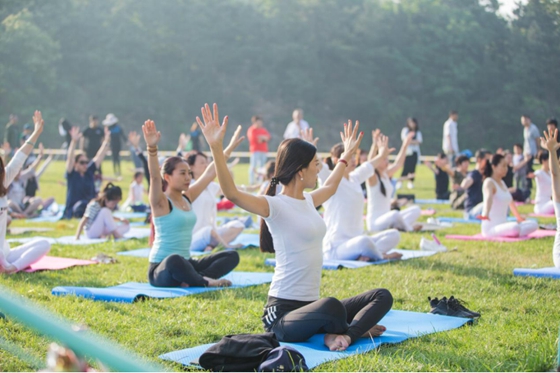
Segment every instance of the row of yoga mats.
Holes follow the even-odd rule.
[[[329,351],[323,342],[324,335],[320,334],[314,336],[305,342],[295,343],[287,343],[281,342],[281,345],[293,347],[301,353],[305,358],[307,365],[310,369],[327,362],[346,358],[350,356],[365,353],[375,349],[384,344],[393,344],[400,343],[408,339],[434,333],[447,331],[458,328],[472,321],[468,319],[415,312],[392,310],[379,322],[388,329],[382,336],[373,338],[361,338],[352,345],[345,351]],[[158,356],[162,359],[176,362],[186,366],[199,368],[198,359],[213,343],[211,343],[168,353]]]

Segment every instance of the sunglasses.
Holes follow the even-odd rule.
[[[81,165],[86,165],[90,162],[89,161],[85,161],[84,160],[77,162]]]

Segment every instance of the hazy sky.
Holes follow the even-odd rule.
[[[500,10],[503,14],[507,15],[511,15],[514,8],[515,10],[516,6],[516,2],[517,4],[520,0],[500,0],[500,3],[502,3],[502,6]],[[522,4],[527,2],[527,0],[521,0]]]

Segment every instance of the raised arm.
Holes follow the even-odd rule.
[[[378,129],[376,129],[372,131],[372,143],[368,156],[368,160],[373,160],[376,156],[378,151],[377,142],[382,132]]]
[[[211,162],[207,167],[204,172],[201,176],[196,182],[192,184],[188,191],[188,195],[191,201],[194,201],[207,187],[210,182],[215,179],[216,175],[216,170],[215,163]],[[237,147],[245,138],[244,136],[240,137],[240,134],[242,129],[241,125],[239,125],[233,135],[227,148],[223,152],[224,157],[227,161],[231,155],[231,154]],[[229,164],[228,167],[229,170]]]
[[[202,121],[198,116],[196,119],[207,142],[208,143],[214,159],[214,163],[219,183],[224,194],[227,198],[238,206],[247,211],[265,217],[269,217],[269,205],[265,197],[261,196],[257,196],[238,190],[229,171],[223,149],[223,141],[227,129],[228,117],[224,117],[223,123],[220,126],[218,108],[217,104],[213,104],[213,114],[208,104],[201,108],[202,116]]]
[[[42,143],[40,143],[38,147],[38,154],[35,160],[29,165],[28,170],[33,170],[36,172],[37,172],[37,168],[41,161],[44,153],[44,148]]]
[[[314,204],[316,207],[321,205],[334,195],[343,177],[348,163],[358,149],[363,137],[363,132],[358,134],[359,122],[356,121],[354,128],[350,120],[349,119],[348,124],[344,124],[344,132],[340,133],[342,141],[344,145],[344,151],[336,165],[325,182],[320,188],[316,189],[310,193],[313,199]]]
[[[414,133],[413,132],[409,132],[406,138],[403,142],[394,162],[387,168],[387,174],[390,178],[395,173],[401,168],[403,167],[406,156],[406,151],[408,146],[414,135]]]
[[[166,197],[162,189],[162,178],[159,171],[158,150],[157,146],[161,137],[161,133],[156,128],[154,121],[150,120],[147,120],[142,127],[144,138],[147,145],[148,159],[148,165],[150,177],[149,200],[152,211],[155,217],[166,215],[170,212]]]
[[[552,195],[553,199],[556,203],[560,202],[560,168],[558,156],[556,151],[560,148],[560,144],[557,142],[558,130],[556,129],[553,131],[543,132],[545,138],[541,137],[540,140],[541,146],[549,151],[550,157],[549,163],[551,172],[552,186]]]
[[[93,159],[93,160],[98,170],[100,166],[101,166],[102,162],[106,155],[109,149],[110,137],[110,132],[108,128],[109,127],[105,127],[104,132],[104,139],[97,153]]]
[[[389,148],[389,138],[381,133],[376,133],[375,140],[376,144],[375,146],[377,155],[370,159],[368,157],[368,162],[370,162],[374,169],[377,168],[378,164],[384,159],[389,156],[389,154],[395,150],[395,148]]]
[[[66,168],[67,173],[70,173],[74,169],[75,159],[74,155],[76,146],[82,135],[80,131],[79,127],[74,126],[70,130],[71,141],[68,147],[67,155]]]

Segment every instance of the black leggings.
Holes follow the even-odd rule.
[[[401,178],[410,174],[414,174],[418,160],[418,153],[413,151],[412,155],[407,155],[404,162],[403,171],[402,169]],[[412,178],[411,181],[414,181],[414,178]]]
[[[186,259],[180,255],[175,254],[167,257],[160,263],[150,263],[149,271],[148,275],[150,284],[157,287],[178,287],[184,283],[194,287],[200,287],[207,286],[208,282],[202,276],[214,279],[218,279],[230,272],[239,264],[239,254],[235,251],[225,251],[214,254],[205,256],[198,260],[192,259]]]
[[[275,333],[278,339],[285,342],[302,342],[307,340],[317,333],[345,334],[350,337],[352,343],[358,339],[379,322],[392,307],[393,301],[391,293],[385,289],[375,289],[340,301],[335,298],[324,298],[314,302],[301,302],[270,297],[263,317],[263,321],[267,330]],[[272,325],[267,325],[270,320]]]

